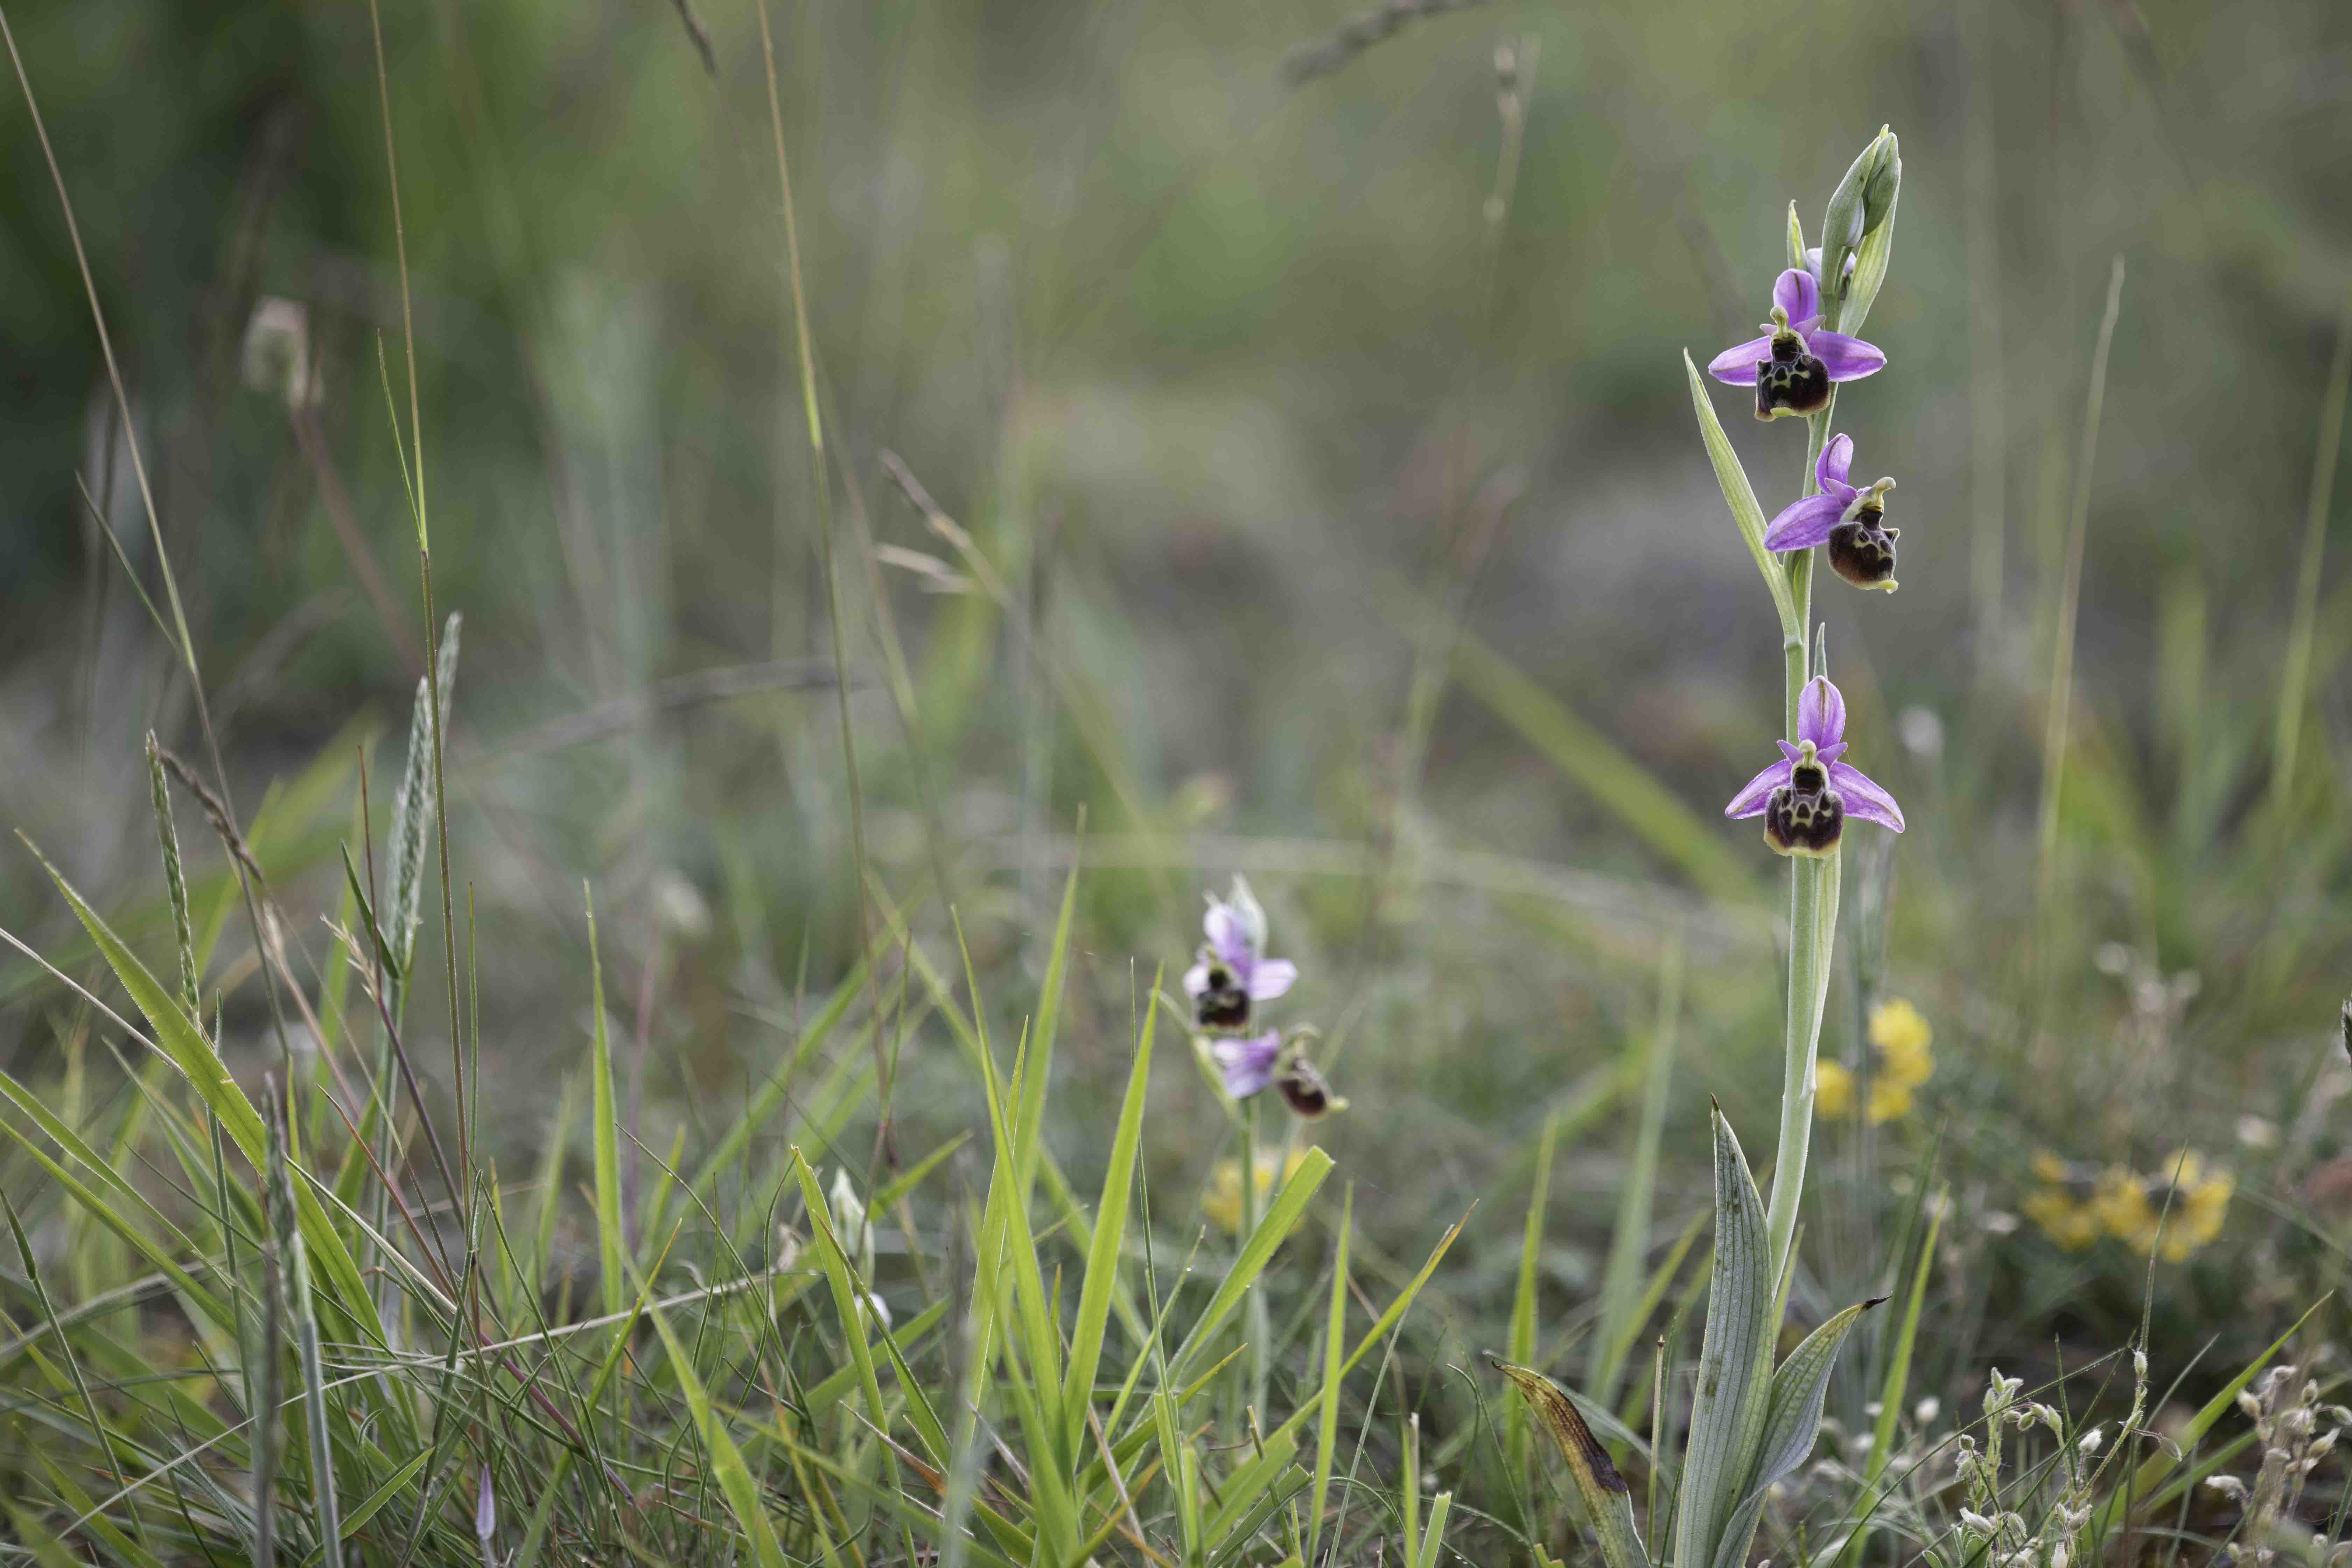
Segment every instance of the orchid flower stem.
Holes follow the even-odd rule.
[[[1260,1213],[1257,1170],[1261,1094],[1254,1094],[1243,1103],[1241,1163],[1241,1214],[1238,1235],[1244,1246],[1255,1235]],[[1270,1323],[1265,1298],[1258,1283],[1253,1282],[1244,1295],[1244,1332],[1246,1336],[1249,1402],[1252,1408],[1264,1407]]]
[[[1834,851],[1825,858],[1792,858],[1790,969],[1781,1118],[1768,1219],[1774,1278],[1780,1278],[1795,1235],[1812,1122],[1818,1043],[1824,1012],[1841,886],[1842,852]]]
[[[1811,1129],[1818,1047],[1833,947],[1843,857],[1834,852],[1825,858],[1792,858],[1789,979],[1784,1040],[1784,1077],[1780,1134],[1768,1219],[1775,1279],[1784,1268],[1795,1232]],[[1814,671],[1810,664],[1813,630],[1809,612],[1814,551],[1792,552],[1790,560],[1790,586],[1799,618],[1800,638],[1792,647],[1784,640],[1786,734],[1798,734],[1800,696]],[[1801,494],[1818,493],[1818,461],[1830,435],[1834,406],[1833,402],[1809,418],[1807,451]]]

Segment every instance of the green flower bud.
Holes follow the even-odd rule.
[[[1820,275],[1830,325],[1841,331],[1854,333],[1884,276],[1885,245],[1870,246],[1868,242],[1892,222],[1900,182],[1899,142],[1890,129],[1883,128],[1848,169],[1831,198],[1823,226]],[[1874,270],[1864,254],[1874,248],[1878,252]],[[1853,275],[1846,273],[1850,259],[1855,264]]]

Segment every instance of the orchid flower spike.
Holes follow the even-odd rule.
[[[1287,993],[1297,975],[1296,963],[1263,957],[1267,937],[1266,917],[1243,877],[1235,876],[1226,900],[1210,894],[1202,926],[1207,939],[1182,981],[1184,991],[1194,1001],[1197,1021],[1203,1029],[1240,1032],[1250,1024],[1252,1003],[1273,1000]]]
[[[1808,683],[1800,698],[1798,742],[1778,742],[1782,757],[1754,777],[1725,807],[1725,816],[1736,819],[1764,816],[1767,844],[1784,856],[1824,857],[1837,847],[1846,816],[1878,824],[1900,834],[1906,826],[1899,807],[1888,792],[1841,759],[1844,752],[1845,704],[1837,688],[1824,676]]]
[[[1865,489],[1858,489],[1848,482],[1853,447],[1851,437],[1841,433],[1824,445],[1816,467],[1820,493],[1798,500],[1777,515],[1767,527],[1763,542],[1769,552],[1794,552],[1827,543],[1831,564],[1840,576],[1859,587],[1893,592],[1898,585],[1893,578],[1899,529],[1884,523],[1885,498],[1895,486],[1892,478],[1883,478]]]
[[[1782,272],[1774,286],[1770,320],[1764,324],[1766,335],[1725,350],[1710,362],[1708,373],[1724,384],[1756,387],[1758,418],[1769,419],[1783,415],[1812,415],[1829,405],[1832,384],[1867,377],[1885,365],[1884,352],[1860,340],[1822,329],[1821,290],[1818,279],[1807,269],[1790,268]]]

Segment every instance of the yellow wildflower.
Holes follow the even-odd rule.
[[[2121,1165],[2110,1166],[2087,1182],[2048,1152],[2036,1155],[2032,1167],[2043,1186],[2026,1200],[2023,1210],[2062,1247],[2075,1251],[2103,1236],[2112,1237],[2143,1256],[2153,1254],[2167,1262],[2181,1262],[2220,1237],[2235,1183],[2228,1172],[2209,1167],[2200,1153],[2175,1150],[2157,1174],[2146,1175]]]
[[[2174,1188],[2169,1215],[2164,1218],[2160,1248],[2165,1261],[2181,1261],[2219,1237],[2234,1187],[2234,1178],[2225,1170],[2209,1171],[2200,1154],[2183,1149],[2169,1154],[2153,1182],[2160,1209],[2162,1194],[2168,1184]]]
[[[2104,1231],[2142,1254],[2154,1249],[2158,1217],[2138,1176],[2124,1167],[2111,1167],[2099,1175],[2089,1205]]]
[[[1853,1107],[1853,1076],[1850,1069],[1836,1062],[1817,1063],[1815,1107],[1819,1114],[1830,1119],[1842,1119],[1851,1114]]]
[[[1220,1227],[1230,1232],[1238,1231],[1241,1217],[1242,1197],[1239,1161],[1224,1158],[1212,1167],[1209,1182],[1201,1200],[1202,1211]],[[1303,1163],[1307,1150],[1295,1148],[1285,1159],[1271,1150],[1260,1151],[1255,1160],[1256,1194],[1261,1210],[1276,1185],[1286,1183]]]
[[[1930,1026],[1911,1002],[1897,998],[1874,1005],[1870,1012],[1867,1034],[1875,1056],[1865,1111],[1871,1124],[1882,1124],[1908,1115],[1913,1108],[1913,1092],[1934,1076]],[[1855,1074],[1839,1063],[1822,1063],[1817,1067],[1816,1106],[1822,1116],[1837,1120],[1853,1114],[1855,1107]]]
[[[2102,1232],[2099,1219],[2089,1205],[2079,1203],[2061,1186],[2052,1184],[2027,1196],[2022,1205],[2023,1212],[2058,1246],[2067,1251],[2080,1250],[2095,1242]]]

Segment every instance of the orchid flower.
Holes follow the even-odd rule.
[[[1769,552],[1794,552],[1827,543],[1831,563],[1840,575],[1859,587],[1894,591],[1897,585],[1893,577],[1899,529],[1884,523],[1884,497],[1896,486],[1891,478],[1884,478],[1864,489],[1848,482],[1853,447],[1851,437],[1841,433],[1824,445],[1815,468],[1820,493],[1799,500],[1776,516],[1766,529],[1763,542]]]
[[[1724,384],[1756,387],[1758,418],[1769,419],[1783,414],[1810,415],[1827,407],[1832,384],[1864,378],[1884,367],[1885,353],[1860,340],[1822,329],[1820,281],[1808,270],[1790,268],[1777,279],[1766,335],[1727,349],[1709,363],[1708,373]]]
[[[1269,960],[1263,956],[1267,938],[1267,918],[1242,877],[1235,876],[1227,900],[1210,895],[1202,926],[1207,938],[1195,964],[1183,975],[1183,990],[1194,1001],[1198,1023],[1206,1029],[1240,1030],[1248,1026],[1252,1003],[1273,1000],[1287,993],[1297,975],[1297,964],[1286,960]]]
[[[1264,1090],[1274,1079],[1276,1064],[1281,1054],[1282,1042],[1279,1031],[1268,1030],[1259,1036],[1221,1036],[1209,1041],[1209,1051],[1220,1070],[1225,1093],[1236,1100],[1249,1099]]]
[[[1899,806],[1886,791],[1841,758],[1845,751],[1845,703],[1837,688],[1824,676],[1810,681],[1800,697],[1798,742],[1778,742],[1782,757],[1754,777],[1725,807],[1725,816],[1736,819],[1764,816],[1766,841],[1780,855],[1822,857],[1836,848],[1846,816],[1878,824],[1900,834],[1906,825]]]

